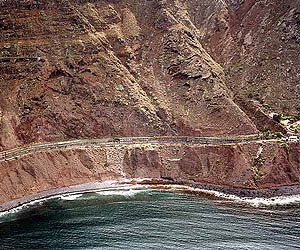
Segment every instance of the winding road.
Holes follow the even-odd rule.
[[[257,142],[262,141],[259,135],[255,134],[255,135],[242,136],[236,137],[201,137],[179,136],[151,137],[129,137],[117,138],[95,139],[85,139],[65,141],[57,142],[37,143],[15,148],[0,152],[0,161],[4,161],[17,159],[22,156],[28,154],[32,154],[37,152],[46,151],[66,149],[72,149],[104,147],[110,147],[136,145],[140,145],[144,144],[149,145],[170,145],[174,144],[179,145],[188,145],[193,144],[208,145],[237,144],[250,142],[257,141]]]

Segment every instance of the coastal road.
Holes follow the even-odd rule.
[[[66,141],[56,142],[38,143],[26,145],[21,147],[15,148],[0,152],[0,161],[4,161],[17,159],[22,156],[28,154],[32,154],[37,152],[67,149],[75,149],[105,147],[130,146],[131,145],[189,145],[193,144],[208,145],[236,144],[252,142],[256,141],[257,142],[262,141],[259,135],[255,134],[255,135],[242,136],[234,137],[201,137],[179,136],[151,137],[129,137],[117,138],[95,139],[83,139]]]

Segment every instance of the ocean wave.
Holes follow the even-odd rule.
[[[96,194],[104,196],[119,196],[132,197],[138,194],[148,192],[152,190],[140,189],[134,189],[124,190],[120,189],[118,190],[108,190],[100,191],[96,192]]]
[[[280,196],[269,198],[247,198],[245,199],[241,198],[242,201],[250,204],[257,207],[262,206],[282,206],[296,204],[300,204],[300,195],[293,195],[289,196]]]
[[[78,199],[79,198],[84,194],[74,194],[72,195],[64,195],[60,196],[60,199],[65,200],[69,200],[69,201]]]
[[[208,190],[199,188],[195,188],[187,186],[177,185],[167,185],[171,190],[184,191],[189,191],[202,193],[212,195],[216,197],[236,202],[241,203],[245,203],[250,205],[254,207],[260,207],[279,206],[283,206],[295,204],[300,204],[300,195],[279,196],[275,196],[270,198],[264,198],[240,197],[232,194],[228,194],[217,191],[212,190]]]
[[[20,212],[25,209],[33,206],[34,205],[42,205],[45,201],[57,198],[61,198],[61,196],[60,195],[57,195],[53,196],[36,200],[21,205],[3,212],[0,212],[0,218],[12,215]],[[0,222],[1,224],[1,220]]]
[[[244,204],[248,204],[254,207],[265,207],[278,206],[295,205],[300,204],[300,194],[296,195],[284,196],[277,196],[269,198],[263,198],[241,197],[232,194],[228,194],[217,191],[198,188],[194,188],[189,186],[179,185],[153,185],[127,184],[119,187],[115,187],[112,189],[107,188],[92,192],[98,195],[105,196],[116,196],[133,197],[138,194],[143,193],[149,192],[153,192],[153,190],[176,191],[198,192],[199,193],[207,194],[223,199],[237,203]],[[69,201],[80,199],[86,191],[81,193],[69,194],[61,195],[57,195],[37,200],[32,201],[27,203],[3,212],[0,212],[0,218],[12,215],[32,206],[38,204],[43,204],[47,200],[58,198],[62,200]]]
[[[86,192],[76,193],[70,194],[54,195],[50,197],[34,200],[25,204],[20,205],[16,207],[3,212],[0,212],[0,218],[8,216],[10,216],[30,207],[34,205],[40,204],[41,205],[47,200],[55,199],[57,198],[66,201],[70,201],[78,199],[83,196],[83,194],[90,192],[88,189]],[[129,184],[124,184],[126,185],[116,186],[112,188],[114,189],[110,188],[100,189],[94,193],[104,195],[116,195],[133,196],[140,192],[144,192],[147,190],[142,190],[143,186],[145,185]],[[136,189],[139,188],[139,190]]]

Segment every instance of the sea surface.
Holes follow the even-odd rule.
[[[144,189],[138,190],[129,189],[125,190],[113,190],[57,197],[46,201],[36,203],[17,212],[0,217],[0,248],[5,250],[22,249],[28,250],[37,249],[45,250],[50,249],[105,249],[109,250],[120,249],[186,249],[190,250],[197,249],[256,249],[265,250],[300,249],[300,206],[296,204],[292,206],[256,206],[246,203],[241,203],[216,197],[215,198],[174,191]]]

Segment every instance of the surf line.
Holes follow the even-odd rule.
[[[121,192],[124,192],[123,196],[129,196],[134,195],[134,190],[143,189],[145,190],[150,189],[186,192],[190,192],[196,194],[207,194],[215,197],[240,203],[248,204],[254,207],[266,206],[287,205],[296,203],[300,203],[300,195],[299,193],[300,187],[296,187],[297,193],[286,195],[276,195],[269,197],[255,197],[254,195],[248,196],[240,196],[233,192],[232,193],[223,187],[219,186],[206,184],[199,187],[190,184],[193,182],[180,182],[170,181],[163,179],[155,179],[145,178],[143,179],[126,179],[84,184],[50,190],[24,197],[5,203],[0,206],[0,217],[8,214],[17,212],[31,205],[38,203],[42,203],[47,200],[51,199],[60,198],[64,200],[73,200],[80,197],[85,193],[96,193],[102,195],[122,195]],[[259,190],[243,190],[246,192],[259,192]],[[231,192],[235,188],[230,188]],[[290,187],[282,187],[286,189]]]

